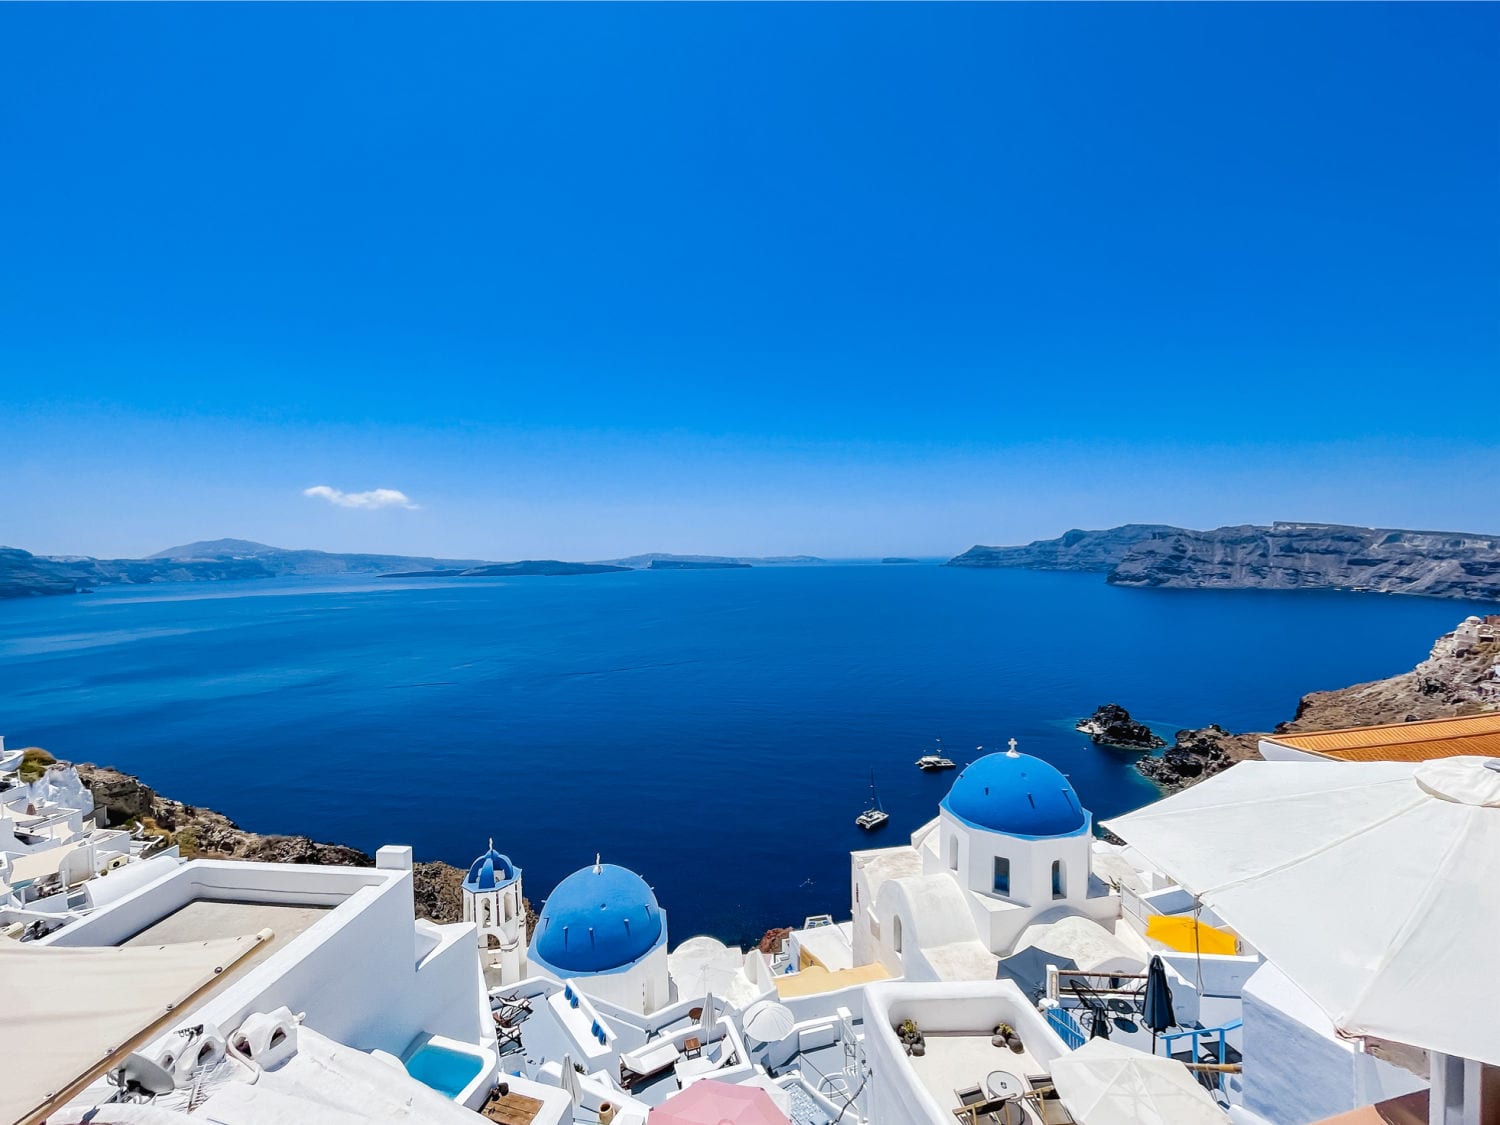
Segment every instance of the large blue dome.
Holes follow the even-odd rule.
[[[664,931],[661,911],[654,893],[639,875],[614,864],[597,864],[569,875],[553,891],[540,913],[531,949],[533,958],[563,973],[611,972],[635,963],[658,943]]]
[[[474,861],[463,884],[465,891],[478,892],[494,890],[511,882],[516,878],[516,870],[509,858],[495,850],[491,840],[488,851]]]
[[[982,757],[965,768],[956,779],[941,807],[973,827],[1015,836],[1040,837],[1074,835],[1087,829],[1090,820],[1068,779],[1051,764],[1030,755],[997,753]]]

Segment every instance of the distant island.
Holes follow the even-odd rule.
[[[706,569],[735,569],[747,567],[794,567],[828,565],[826,559],[808,555],[760,557],[693,555],[661,553],[649,553],[614,559],[600,560],[604,563],[630,569],[667,570]]]
[[[1101,572],[1112,585],[1133,587],[1193,589],[1351,590],[1479,600],[1500,600],[1500,536],[1469,533],[1370,528],[1331,524],[1278,522],[1266,526],[1241,524],[1204,532],[1165,525],[1131,524],[1100,531],[1070,530],[1060,537],[1019,546],[976,546],[947,562],[946,566]]]
[[[921,560],[907,557],[885,557],[880,560],[882,564],[889,565],[920,565]]]
[[[653,570],[705,570],[728,569],[748,569],[752,564],[744,562],[728,560],[653,559],[647,569]]]
[[[549,560],[497,561],[288,549],[241,539],[216,539],[179,545],[141,559],[101,559],[84,556],[42,556],[12,547],[0,547],[0,599],[84,593],[96,588],[120,585],[261,579],[358,576],[395,579],[592,575],[637,570],[700,570],[739,569],[755,566],[808,566],[825,564],[825,560],[808,555],[747,558],[656,553],[592,562]]]
[[[488,564],[461,569],[442,568],[385,574],[380,577],[397,579],[441,577],[565,576],[617,572],[624,572],[630,568],[604,564],[567,562],[556,560],[522,560],[508,563]]]

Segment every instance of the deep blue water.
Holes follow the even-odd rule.
[[[79,597],[0,602],[0,728],[15,746],[41,744],[62,757],[118,765],[179,799],[217,809],[256,831],[307,834],[372,850],[386,842],[413,843],[419,857],[466,864],[490,838],[524,868],[527,893],[538,904],[557,881],[600,854],[645,874],[668,912],[673,944],[699,931],[743,939],[816,912],[848,913],[848,850],[897,842],[932,815],[953,774],[921,775],[912,764],[939,737],[960,762],[1011,738],[1065,770],[1098,818],[1123,812],[1153,798],[1127,754],[1095,748],[1070,725],[1101,702],[1117,701],[1164,730],[1217,722],[1231,729],[1264,729],[1292,714],[1300,694],[1408,670],[1439,635],[1477,607],[1450,601],[1345,594],[1118,590],[1098,576],[906,566],[852,566],[459,581],[435,585],[243,583],[110,590]],[[873,838],[853,827],[873,767],[892,823]]]

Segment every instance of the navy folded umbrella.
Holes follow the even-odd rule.
[[[1149,964],[1142,1012],[1143,1022],[1153,1031],[1153,1054],[1155,1049],[1157,1035],[1176,1025],[1175,1015],[1173,1010],[1171,989],[1167,981],[1163,962],[1159,956],[1153,956]]]

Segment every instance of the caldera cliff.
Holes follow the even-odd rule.
[[[1500,601],[1500,536],[1472,533],[1370,528],[1334,524],[1278,522],[1268,526],[1242,525],[1199,531],[1162,525],[1132,524],[1101,531],[1072,530],[1055,539],[1011,547],[975,546],[947,563],[955,567],[1093,571],[1106,573],[1109,584],[1125,587],[1196,589],[1344,590]]]

